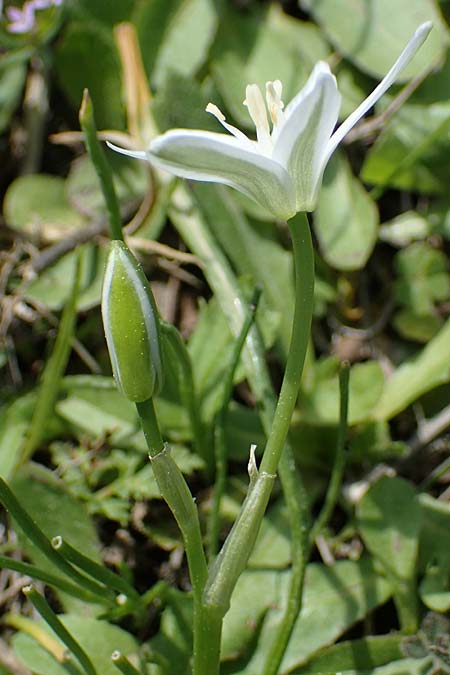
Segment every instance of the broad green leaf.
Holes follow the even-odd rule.
[[[426,494],[420,494],[419,500],[422,511],[422,527],[420,533],[420,566],[423,571],[430,565],[437,563],[441,570],[450,570],[450,548],[449,543],[450,521],[450,505],[447,503],[432,497]]]
[[[98,177],[92,163],[87,155],[84,155],[72,163],[66,182],[66,193],[69,201],[79,211],[95,217],[103,217],[105,201],[100,189]],[[112,170],[115,190],[119,201],[127,211],[143,198],[148,189],[148,172],[145,164],[123,156],[113,152],[105,147],[105,153]]]
[[[134,638],[122,629],[107,622],[73,614],[58,615],[63,624],[79,643],[90,658],[99,675],[117,675],[118,671],[111,660],[112,651],[119,650],[124,654],[136,658],[137,644]],[[15,635],[13,639],[14,650],[19,659],[36,675],[67,675],[67,670],[61,665],[42,647],[30,636],[20,632]],[[36,622],[47,632],[55,637],[53,633],[42,620]],[[138,661],[134,662],[138,665]]]
[[[250,568],[273,569],[281,569],[287,567],[291,560],[291,550],[290,531],[286,507],[283,501],[279,500],[269,509],[263,521],[253,550],[248,564]]]
[[[395,266],[398,276],[395,285],[395,295],[398,302],[404,306],[410,308],[418,314],[428,314],[433,312],[435,303],[447,300],[450,295],[450,281],[447,258],[443,251],[439,251],[426,242],[416,242],[398,253],[395,258]]]
[[[408,105],[400,108],[384,128],[379,138],[366,155],[360,176],[364,182],[387,187],[417,191],[424,194],[447,193],[447,188],[450,177],[448,158],[450,144],[448,131],[450,126],[450,105],[448,101],[429,105]]]
[[[403,655],[400,647],[402,636],[397,634],[374,636],[348,641],[341,642],[326,649],[304,667],[294,671],[293,675],[312,675],[320,672],[345,671],[351,669],[365,671],[401,659]]]
[[[413,310],[405,309],[396,313],[392,321],[393,325],[399,334],[406,339],[416,341],[422,343],[426,343],[436,335],[443,324],[441,317],[436,313],[417,314]]]
[[[111,27],[118,23],[129,20],[133,8],[137,0],[121,0],[118,2],[115,0],[74,0],[70,8],[76,15],[81,15],[87,22],[92,19],[100,22],[106,26]]]
[[[35,394],[33,393],[20,397],[7,406],[4,406],[0,411],[0,426],[1,430],[0,439],[0,476],[8,481],[12,473],[15,465],[18,460],[20,450],[24,442],[26,434],[28,430],[36,399]]]
[[[94,104],[96,122],[99,129],[109,128],[118,129],[124,129],[124,113],[120,96],[121,88],[121,68],[118,53],[111,32],[97,23],[74,22],[70,24],[57,46],[55,58],[56,71],[59,78],[61,88],[77,111],[80,105],[83,91],[87,87]]]
[[[65,181],[61,177],[42,174],[34,174],[20,177],[13,181],[6,192],[4,203],[4,217],[9,226],[29,236],[39,237],[47,241],[58,240],[70,232],[76,231],[85,225],[84,218],[70,204],[67,198]]]
[[[313,24],[289,17],[273,4],[270,9],[247,13],[239,12],[228,4],[221,18],[220,28],[212,53],[212,72],[215,83],[229,111],[238,123],[253,130],[253,125],[246,109],[242,104],[245,94],[245,88],[248,83],[253,82],[264,88],[266,81],[280,79],[284,85],[283,98],[286,104],[296,94],[304,83],[315,62],[328,56],[328,48],[319,30]]]
[[[36,280],[23,286],[23,296],[31,300],[36,300],[51,309],[58,310],[62,308],[67,301],[70,293],[72,281],[74,277],[78,251],[72,251],[65,255],[53,265],[47,268],[38,276]],[[90,243],[80,247],[81,253],[81,270],[80,291],[77,304],[78,310],[86,310],[99,304],[100,300],[103,275],[105,263],[105,250]]]
[[[293,282],[293,267],[292,254],[281,246],[272,224],[257,223],[252,225],[237,204],[232,193],[224,187],[197,184],[193,187],[199,208],[205,216],[211,229],[239,273],[243,275],[251,275],[251,285],[260,284],[263,288],[264,294],[257,313],[257,319],[263,334],[268,333],[265,329],[269,322],[268,313],[264,306],[266,300],[270,308],[279,315],[281,323],[279,333],[284,352],[287,353],[292,327],[292,317],[294,305]]]
[[[171,21],[182,4],[183,0],[153,0],[150,2],[137,2],[133,15],[133,19],[138,35],[140,43],[142,60],[148,76],[151,77],[154,69],[158,53],[163,43]]]
[[[117,447],[132,448],[147,453],[147,447],[140,426],[135,406],[130,402],[118,391],[112,378],[96,376],[76,376],[63,378],[63,386],[67,396],[56,405],[57,413],[78,430],[96,438],[103,436],[110,436],[112,441]],[[186,412],[181,409],[179,405],[160,398],[155,403],[157,408],[158,418],[162,427],[169,430],[169,437],[173,439],[190,439],[190,433]]]
[[[193,76],[206,60],[207,54],[216,30],[218,19],[217,12],[213,0],[184,0],[171,17],[158,53],[152,76],[156,86],[161,85],[169,72],[174,71],[187,76]]]
[[[314,383],[311,391],[305,392],[301,400],[301,420],[308,423],[319,424],[337,424],[339,417],[339,394],[338,371],[339,365],[337,359],[330,357],[319,362],[316,366]],[[353,425],[369,419],[373,409],[379,399],[383,389],[384,377],[380,364],[374,360],[354,365],[351,370],[349,388],[349,424]]]
[[[420,352],[417,357],[398,367],[386,382],[382,394],[373,411],[373,418],[381,420],[388,420],[403,410],[425,393],[442,384],[447,383],[450,379],[450,318],[436,335]]]
[[[0,133],[4,132],[8,126],[15,109],[19,104],[26,77],[27,67],[26,65],[27,53],[5,54],[0,59]]]
[[[417,561],[421,513],[421,509],[412,485],[403,479],[384,477],[375,483],[363,497],[357,507],[358,526],[366,546],[375,557],[382,561],[383,565],[398,578],[408,580],[414,579]]]
[[[364,71],[378,79],[385,75],[420,24],[432,20],[434,25],[434,29],[411,63],[400,76],[399,80],[404,81],[421,72],[441,56],[449,38],[435,3],[431,0],[398,0],[394,3],[388,0],[300,0],[300,4],[310,10],[338,51]]]
[[[340,561],[329,567],[319,564],[310,564],[307,569],[302,613],[297,621],[279,672],[283,675],[304,664],[320,649],[331,644],[347,629],[389,598],[391,591],[389,584],[375,572],[369,560],[362,560],[358,562]],[[225,619],[223,638],[223,654],[226,659],[243,652],[257,638],[255,651],[246,664],[233,670],[234,675],[252,675],[262,672],[266,656],[281,617],[280,605],[284,602],[289,573],[247,571],[241,577],[232,598],[231,608]],[[262,618],[264,611],[262,599],[265,601],[266,611],[261,630],[258,630],[258,619]],[[240,590],[245,591],[244,600],[240,600]]]
[[[321,252],[328,264],[337,269],[346,271],[361,269],[366,263],[373,250],[377,238],[378,212],[375,204],[358,179],[353,175],[349,164],[342,154],[336,154],[332,159],[325,173],[323,186],[320,192],[318,204],[314,220],[314,228],[319,241]]]
[[[22,505],[33,518],[49,539],[60,534],[75,548],[94,560],[100,561],[99,551],[100,547],[94,525],[89,516],[85,505],[70,494],[63,482],[55,477],[51,471],[41,466],[30,462],[22,468],[20,472],[15,475],[11,483],[11,488]],[[49,562],[41,551],[25,537],[22,531],[18,529],[17,533],[22,546],[27,555],[35,564],[61,577],[61,572]],[[81,608],[86,612],[86,605],[80,603],[69,596],[59,593],[66,607]]]
[[[437,612],[444,613],[450,610],[450,570],[447,566],[445,568],[434,565],[428,568],[422,581],[419,587],[420,596],[424,604],[431,610]]]

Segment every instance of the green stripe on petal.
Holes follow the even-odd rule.
[[[223,134],[189,130],[172,130],[154,140],[149,147],[148,156],[150,161],[160,168],[178,176],[189,179],[226,184],[248,195],[278,218],[287,219],[293,216],[296,210],[293,186],[287,171],[278,163],[254,151],[256,143],[229,137]]]
[[[327,64],[319,62],[315,67],[306,85],[285,109],[285,121],[276,137],[273,158],[285,167],[292,179],[296,193],[296,211],[311,211],[315,206],[317,194],[323,171],[323,158],[327,144],[337,120],[341,101],[334,77],[331,73]]]

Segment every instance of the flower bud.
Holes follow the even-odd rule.
[[[102,295],[102,318],[114,377],[119,388],[130,401],[140,402],[149,399],[161,390],[163,379],[159,333],[159,318],[154,299],[147,279],[140,265],[124,243],[119,240],[112,240],[106,266]]]

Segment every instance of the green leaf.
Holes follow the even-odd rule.
[[[90,243],[79,247],[78,251],[72,251],[65,255],[54,264],[43,271],[35,281],[25,284],[23,288],[23,297],[40,302],[51,309],[58,310],[62,308],[67,301],[71,290],[71,281],[74,276],[78,253],[81,255],[81,268],[80,291],[77,303],[78,310],[86,310],[99,304],[105,261],[105,250]]]
[[[386,580],[376,574],[369,560],[362,560],[358,562],[340,561],[329,567],[319,564],[310,564],[307,569],[302,613],[297,621],[279,672],[283,675],[304,664],[320,649],[332,643],[353,624],[364,617],[373,609],[387,600],[390,595],[390,587]],[[232,598],[231,609],[225,617],[223,639],[223,654],[225,659],[233,657],[249,648],[249,643],[258,636],[257,646],[249,661],[239,668],[233,670],[234,675],[254,675],[263,671],[263,665],[281,617],[279,606],[287,588],[288,574],[263,571],[247,571],[241,577]],[[257,625],[265,612],[265,617],[260,632]]]
[[[118,391],[112,378],[97,376],[75,376],[63,378],[63,386],[67,396],[56,405],[58,414],[80,431],[88,434],[95,438],[103,436],[109,436],[116,447],[133,448],[142,452],[147,453],[147,449],[134,404],[130,402]],[[170,430],[169,435],[171,439],[190,439],[190,433],[187,414],[180,406],[167,400],[160,398],[156,400],[156,406],[160,423],[164,430]]]
[[[160,86],[171,70],[188,77],[194,75],[205,62],[209,48],[214,37],[218,21],[214,0],[183,0],[170,19],[164,35],[164,39],[160,45],[152,74],[152,79],[156,86]],[[147,35],[144,42],[147,44]]]
[[[36,398],[34,393],[29,394],[22,396],[0,410],[0,426],[2,430],[0,437],[0,476],[5,479],[8,480],[12,474],[13,469],[18,459],[19,453],[24,441],[29,426],[35,403]]]
[[[420,596],[423,602],[429,609],[437,612],[444,613],[450,610],[450,569],[433,565],[428,568],[422,581],[419,587]]]
[[[2,133],[7,129],[14,111],[19,104],[26,77],[27,69],[26,63],[28,54],[26,53],[15,52],[17,53],[5,54],[0,57],[0,133]]]
[[[373,417],[379,420],[383,419],[388,420],[403,410],[414,401],[427,392],[440,385],[450,381],[450,319],[449,318],[436,336],[421,350],[416,358],[409,361],[398,367],[386,382],[381,396],[373,411]]]
[[[401,107],[384,128],[379,138],[366,155],[360,176],[364,182],[387,187],[416,191],[425,194],[447,193],[447,188],[450,177],[448,158],[450,144],[448,133],[450,122],[450,105],[448,101],[431,105],[409,105]]]
[[[420,526],[421,509],[414,490],[410,483],[400,478],[383,477],[375,483],[363,497],[357,507],[358,526],[365,543],[370,552],[381,561],[386,568],[398,578],[408,580],[412,580],[415,574],[418,551],[418,542]]]
[[[337,424],[339,417],[339,391],[338,372],[339,364],[337,358],[330,357],[317,362],[315,369],[315,376],[312,388],[304,393],[302,397],[301,420],[308,423],[320,425],[327,424]],[[364,363],[356,364],[351,368],[349,390],[349,424],[354,425],[370,418],[373,408],[377,402],[383,390],[384,378],[383,372],[379,363],[375,361],[369,361]]]
[[[87,513],[85,506],[68,492],[63,482],[55,477],[52,472],[40,465],[29,463],[15,475],[11,483],[11,487],[17,498],[47,536],[50,539],[60,534],[73,546],[96,561],[100,562],[99,550],[100,546],[93,523]],[[28,557],[37,565],[61,577],[61,572],[50,563],[46,558],[19,530],[17,533],[22,546]],[[79,606],[78,602],[67,596],[60,594],[66,606]]]
[[[283,248],[278,241],[278,234],[272,224],[256,223],[252,225],[237,204],[231,191],[221,186],[216,186],[196,184],[193,188],[199,208],[204,214],[212,231],[239,273],[243,275],[251,275],[251,283],[262,285],[264,292],[257,313],[257,321],[263,334],[267,336],[267,330],[265,327],[269,325],[269,318],[265,303],[280,317],[280,339],[286,354],[288,348],[292,326],[292,316],[294,304],[293,283],[293,262],[291,252]]]
[[[102,129],[106,128],[123,129],[125,120],[120,96],[121,86],[121,68],[118,53],[111,32],[94,22],[84,23],[74,23],[70,24],[56,48],[55,65],[61,88],[76,109],[80,106],[83,90],[88,87],[96,113],[96,121],[98,128]]]
[[[328,57],[329,50],[319,30],[312,24],[287,16],[275,4],[267,11],[258,9],[248,13],[240,12],[227,3],[221,17],[220,28],[212,52],[212,72],[215,83],[228,109],[238,124],[253,129],[253,125],[246,109],[242,104],[247,83],[253,82],[264,88],[266,81],[280,79],[284,85],[283,99],[286,103],[297,93],[306,80],[315,61]]]
[[[397,301],[404,306],[410,308],[418,314],[428,314],[433,312],[435,303],[447,300],[450,296],[450,278],[448,272],[448,263],[446,255],[425,242],[416,242],[398,253],[395,258],[395,265],[398,275],[395,285],[395,293]]]
[[[418,314],[411,310],[405,309],[396,313],[392,321],[395,328],[400,335],[406,339],[423,343],[427,343],[431,339],[437,334],[442,325],[442,320],[436,313],[422,314]]]
[[[450,570],[450,548],[448,544],[448,534],[450,530],[450,505],[426,494],[420,494],[419,500],[422,511],[422,525],[420,533],[420,566],[423,571],[430,565],[437,563],[442,570]]]
[[[97,217],[103,217],[104,211],[104,199],[101,193],[99,181],[93,165],[88,156],[84,155],[72,163],[69,174],[66,180],[66,186],[67,198],[74,207],[82,213]],[[113,172],[113,180],[118,199],[123,206],[127,210],[143,198],[148,188],[148,173],[144,164],[118,154],[105,148],[106,156]]]
[[[310,10],[336,48],[353,63],[372,76],[380,78],[385,75],[420,24],[432,19],[434,27],[432,32],[411,63],[400,76],[399,80],[404,81],[423,71],[442,55],[447,39],[447,32],[435,3],[431,0],[396,0],[395,4],[387,0],[320,0],[300,0],[301,5]]]
[[[34,174],[20,177],[13,181],[6,192],[4,204],[4,216],[9,226],[29,236],[39,236],[48,241],[57,240],[68,233],[78,230],[85,225],[84,218],[72,207],[67,199],[65,182],[63,178],[44,174]]]
[[[326,170],[314,220],[314,228],[319,241],[321,252],[328,264],[337,269],[346,271],[361,269],[366,263],[371,254],[377,239],[378,213],[375,204],[358,179],[353,175],[349,164],[342,154],[336,154],[332,159]]]
[[[364,671],[401,659],[403,654],[400,649],[401,635],[391,634],[392,635],[373,636],[339,643],[328,648],[310,661],[307,666],[295,671],[295,675],[309,675],[313,673],[351,670]]]
[[[100,22],[105,25],[112,27],[116,24],[130,19],[132,10],[135,4],[135,0],[121,0],[119,2],[108,0],[74,0],[70,8],[76,15],[81,15],[87,22],[93,19]]]
[[[291,548],[290,531],[286,508],[283,501],[279,500],[269,509],[263,521],[248,564],[249,568],[280,569],[287,567],[291,560]]]
[[[111,660],[111,655],[114,650],[118,650],[127,655],[136,655],[137,645],[135,640],[131,635],[120,628],[103,621],[83,616],[68,614],[57,616],[89,656],[98,673],[102,675],[117,675],[117,670]],[[37,675],[67,675],[67,670],[60,664],[42,647],[30,636],[20,632],[15,635],[13,639],[14,650],[18,658]],[[37,622],[42,629],[58,639],[42,620]]]

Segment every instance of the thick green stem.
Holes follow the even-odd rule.
[[[170,449],[163,441],[156,418],[153,402],[150,398],[146,402],[136,404],[148,446],[155,478],[162,495],[172,512],[182,533],[188,564],[193,593],[194,609],[194,630],[193,675],[218,675],[220,658],[221,617],[214,609],[204,605],[202,598],[207,576],[207,565],[203,547],[198,512],[188,486],[180,470],[170,455]]]
[[[303,368],[310,335],[314,294],[314,256],[309,225],[306,214],[300,213],[288,223],[292,239],[295,269],[295,304],[291,342],[285,372],[271,431],[264,453],[260,469],[270,474],[276,472],[289,429],[298,396]]]
[[[292,238],[295,266],[295,306],[290,349],[281,390],[268,440],[258,475],[250,484],[249,491],[240,513],[209,576],[205,591],[205,603],[222,608],[224,613],[228,610],[231,594],[239,577],[246,565],[254,544],[271,492],[274,479],[286,440],[300,387],[301,377],[309,339],[313,305],[314,277],[314,261],[311,237],[306,214],[300,214],[289,224]]]
[[[188,195],[184,188],[179,186],[175,195],[177,206],[171,210],[171,218],[190,248],[202,261],[205,275],[224,313],[235,336],[238,336],[245,318],[245,306],[241,290],[226,258],[204,222],[197,212],[190,207]],[[274,638],[274,642],[282,641],[287,643],[300,608],[302,595],[304,572],[308,556],[308,548],[305,541],[309,520],[308,506],[300,475],[291,471],[294,464],[292,451],[287,442],[279,467],[282,486],[288,509],[292,540],[292,568],[284,616]],[[264,356],[264,349],[257,327],[253,326],[249,332],[243,354],[243,359],[250,385],[258,400],[258,409],[265,432],[269,437],[276,401]]]

